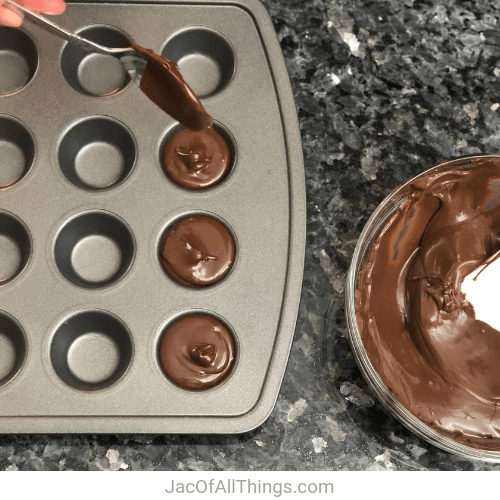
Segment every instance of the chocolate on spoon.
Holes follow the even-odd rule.
[[[147,63],[139,83],[140,88],[146,96],[172,117],[191,130],[201,130],[211,127],[213,123],[212,117],[207,113],[199,99],[186,82],[179,71],[176,63],[163,56],[156,54],[153,50],[144,48],[136,44],[132,44],[132,48],[147,59]]]
[[[4,1],[20,10],[32,21],[52,33],[88,51],[118,57],[133,80],[149,98],[163,110],[186,127],[193,130],[200,130],[211,127],[213,122],[211,117],[206,111],[198,98],[183,78],[177,67],[176,63],[147,49],[135,44],[124,48],[110,48],[94,42],[65,29],[43,16],[29,9],[10,0]]]

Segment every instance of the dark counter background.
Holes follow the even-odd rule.
[[[453,1],[417,0],[261,0],[271,15],[288,67],[299,118],[304,153],[307,194],[307,246],[301,304],[291,355],[276,406],[267,422],[251,433],[229,436],[113,435],[0,435],[0,469],[13,470],[447,470],[500,470],[500,466],[462,459],[441,451],[414,436],[385,411],[367,386],[354,362],[346,331],[344,312],[344,280],[357,239],[369,216],[385,195],[408,177],[436,162],[464,154],[500,152],[500,52],[499,9],[497,0]],[[325,315],[333,298],[332,328],[324,332]]]

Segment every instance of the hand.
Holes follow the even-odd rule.
[[[65,5],[64,0],[14,0],[19,4],[38,12],[45,14],[61,14],[65,9]],[[23,18],[23,14],[10,4],[5,3],[4,0],[0,0],[0,25],[3,25],[12,27],[16,27],[21,25]]]

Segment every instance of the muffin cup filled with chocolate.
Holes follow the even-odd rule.
[[[234,239],[231,233],[222,222],[213,217],[203,214],[195,214],[183,218],[167,228],[160,244],[160,260],[164,270],[171,278],[180,284],[190,287],[204,287],[213,285],[225,278],[232,268],[234,263],[236,252]]]
[[[184,315],[176,320],[164,330],[161,336],[158,349],[158,363],[165,374],[175,385],[188,390],[206,390],[218,385],[229,376],[234,366],[236,355],[235,341],[231,332],[221,321],[210,315],[202,313]]]
[[[500,154],[465,157],[439,164],[410,180],[386,198],[369,220],[357,245],[348,277],[346,306],[350,336],[356,358],[364,375],[381,400],[393,414],[418,435],[444,449],[467,457],[500,461],[500,414],[497,410],[500,399],[498,357],[500,332],[480,314],[483,304],[467,292],[469,281],[483,282],[480,273],[490,273],[500,252]],[[490,295],[496,291],[485,288],[482,292]]]
[[[181,129],[177,127],[168,134],[162,142],[160,159],[163,170],[174,183],[183,188],[196,191],[210,188],[217,185],[227,177],[234,163],[235,149],[227,133],[218,126],[208,127],[201,130]]]

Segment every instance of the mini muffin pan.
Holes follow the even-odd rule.
[[[132,41],[173,59],[214,120],[214,127],[228,143],[232,156],[231,170],[222,182],[208,189],[191,191],[175,185],[161,168],[162,149],[180,125],[154,105],[131,80],[115,58],[81,51],[26,20],[21,28],[0,28],[0,432],[238,433],[257,427],[267,418],[277,398],[292,341],[301,288],[305,240],[305,192],[301,145],[293,98],[283,58],[269,16],[258,0],[214,1],[70,2],[57,23],[107,46],[126,46]],[[171,381],[159,365],[159,348],[164,330],[190,313],[208,315],[220,321],[232,336],[236,361],[222,382],[205,390],[186,390]],[[186,287],[169,278],[160,261],[160,243],[173,223],[191,215],[207,215],[224,224],[234,238],[236,257],[230,273],[218,283],[204,287]]]

